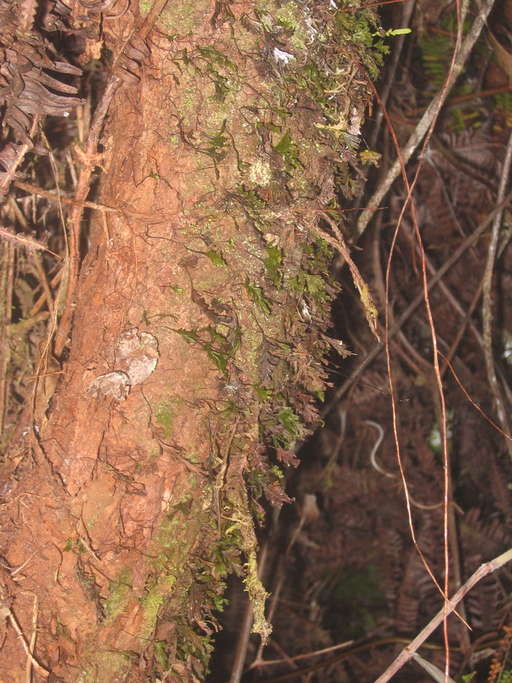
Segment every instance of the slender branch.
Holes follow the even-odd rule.
[[[441,623],[445,620],[447,616],[453,612],[460,601],[481,579],[497,570],[507,563],[512,560],[512,549],[509,550],[500,555],[489,562],[482,564],[455,594],[452,598],[446,601],[444,605],[435,616],[409,645],[405,647],[399,655],[374,683],[385,683],[403,667],[405,663],[411,659],[416,651]]]
[[[11,608],[2,603],[0,606],[0,615],[9,619],[24,649],[26,654],[34,668],[35,668],[42,677],[48,678],[51,673],[39,663],[32,653],[19,623]]]
[[[455,81],[461,72],[485,24],[487,18],[494,4],[494,0],[485,0],[475,20],[463,42],[460,52],[455,58],[453,66],[448,75],[444,86],[433,99],[420,120],[415,130],[410,137],[402,151],[400,157],[396,160],[384,179],[371,198],[366,209],[361,214],[358,220],[357,227],[358,236],[361,236],[393,183],[401,172],[401,166],[407,163],[427,133],[432,123],[438,115]]]
[[[14,178],[16,170],[23,160],[25,155],[33,146],[31,142],[25,142],[17,147],[16,158],[9,166],[0,182],[0,199],[2,198],[7,194],[10,184]],[[33,118],[31,127],[28,136],[29,140],[32,138],[40,121],[40,117],[36,114]]]
[[[59,255],[49,249],[43,244],[36,240],[27,236],[22,233],[18,233],[12,232],[6,228],[0,226],[0,237],[6,240],[25,247],[32,249],[45,251],[60,259]]]
[[[32,633],[29,645],[29,652],[27,657],[26,668],[26,683],[32,683],[32,679],[33,657],[37,636],[38,603],[37,595],[33,594],[33,604],[32,627]]]
[[[78,204],[84,207],[105,212],[113,212],[118,213],[119,209],[89,201],[83,201],[81,202],[71,197],[59,196],[53,192],[44,189],[36,185],[35,185],[21,181],[15,181],[14,186],[18,188],[45,198],[53,202],[60,202],[64,204]]]
[[[369,148],[374,149],[379,137],[380,130],[384,117],[384,109],[387,104],[391,90],[396,81],[395,80],[396,73],[405,41],[405,35],[400,35],[394,46],[393,53],[390,65],[386,68],[387,77],[386,84],[382,92],[381,98],[382,106],[379,108],[375,118],[375,123],[373,127],[370,139]],[[416,0],[412,0],[403,4],[402,11],[402,15],[400,21],[400,26],[405,28],[409,26],[410,20],[416,4]]]
[[[117,75],[112,75],[106,87],[100,102],[95,112],[87,141],[85,152],[87,163],[81,170],[75,194],[76,203],[72,207],[68,222],[69,238],[69,261],[68,266],[69,270],[64,310],[55,337],[54,351],[56,356],[60,357],[66,344],[71,327],[74,307],[73,307],[78,280],[79,264],[80,226],[83,211],[83,203],[89,191],[91,175],[95,166],[95,157],[100,134],[109,108],[113,98],[121,84],[121,80]]]
[[[504,402],[503,395],[497,376],[494,360],[492,332],[492,323],[493,319],[492,292],[493,277],[500,231],[503,209],[499,209],[495,217],[492,226],[491,236],[483,282],[482,316],[483,322],[483,346],[488,380],[494,397],[498,419],[502,428],[505,432],[510,433],[510,424]],[[500,203],[505,194],[509,179],[512,161],[512,131],[508,141],[499,187],[497,199]],[[512,442],[506,441],[509,455],[512,459]]]
[[[475,243],[490,225],[497,214],[500,211],[512,201],[512,191],[497,206],[477,228],[459,246],[449,259],[439,268],[434,276],[429,280],[428,287],[429,291],[435,287],[450,268],[457,262],[467,249]],[[352,374],[334,393],[329,403],[325,406],[320,415],[323,419],[332,411],[342,397],[350,388],[356,380],[385,347],[382,341],[374,347]],[[416,309],[424,300],[424,294],[422,290],[412,301],[395,323],[391,327],[388,334],[390,339],[398,332]]]

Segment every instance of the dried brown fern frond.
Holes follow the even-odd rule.
[[[409,552],[397,601],[395,616],[395,624],[397,631],[405,633],[411,633],[417,628],[419,614],[427,606],[427,611],[433,611],[440,599],[439,591],[433,583],[415,547],[411,546]],[[442,533],[434,510],[424,514],[424,521],[418,535],[418,544],[431,568],[436,574],[438,569],[436,563],[440,563],[440,555],[439,550],[442,546]]]
[[[481,510],[477,507],[466,512],[460,524],[460,530],[463,547],[467,549],[477,549],[479,553],[484,559],[488,559],[494,556],[512,543],[512,533],[510,529],[505,526],[501,520],[496,517],[492,520],[484,521],[481,518]]]
[[[79,77],[82,73],[81,69],[65,61],[46,37],[40,34],[34,26],[35,19],[38,8],[36,0],[0,0],[0,115],[4,140],[9,140],[0,153],[0,178],[3,195],[7,190],[15,168],[23,156],[33,145],[32,137],[37,120],[47,115],[68,117],[71,109],[81,103],[77,87],[69,82],[69,77]],[[63,11],[67,8],[58,1],[53,7]]]
[[[494,496],[494,500],[497,507],[503,514],[506,520],[510,521],[512,517],[512,501],[510,495],[509,483],[510,479],[505,472],[503,467],[500,462],[493,458],[490,470],[490,480]]]
[[[502,584],[497,576],[493,575],[489,575],[475,586],[465,599],[467,613],[472,627],[482,632],[486,633],[497,630],[502,625],[507,607],[506,605],[507,595]],[[466,559],[465,566],[466,572],[469,576],[482,563],[482,557],[478,553]]]
[[[389,570],[385,577],[385,593],[386,599],[392,611],[394,610],[402,581],[404,554],[404,540],[402,536],[396,529],[389,526],[384,526],[380,533],[383,543],[384,556],[387,556],[389,563]]]
[[[410,551],[403,578],[403,582],[400,588],[396,604],[395,615],[395,627],[399,633],[410,633],[414,632],[417,626],[420,597],[416,590],[416,583],[420,578],[424,578],[426,571],[420,559],[415,550]]]
[[[138,36],[134,36],[125,48],[119,60],[120,74],[121,78],[127,83],[138,83],[140,79],[138,73],[149,56],[150,52],[146,42]]]
[[[15,165],[19,155],[19,146],[13,143],[7,143],[0,152],[0,187],[3,187],[5,179],[10,174],[12,178],[12,170],[14,165]]]
[[[487,683],[497,683],[498,677],[502,672],[506,661],[507,653],[509,653],[512,643],[512,626],[503,626],[503,635],[500,641],[498,649],[492,659],[487,679]]]
[[[24,143],[28,142],[31,120],[30,115],[41,115],[68,116],[72,108],[81,102],[77,88],[62,81],[57,76],[68,75],[81,76],[81,69],[59,59],[50,44],[39,36],[31,35],[19,36],[12,32],[2,32],[0,36],[0,106],[4,107],[3,126],[11,129],[16,140]]]

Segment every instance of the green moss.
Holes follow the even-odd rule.
[[[89,664],[80,674],[78,680],[82,683],[98,683],[98,672],[101,671],[101,680],[106,681],[116,681],[125,680],[124,673],[137,657],[135,653],[127,651],[117,651],[110,650],[94,652],[93,663]]]
[[[164,28],[168,30],[171,36],[182,39],[188,36],[192,36],[201,26],[207,22],[211,12],[211,4],[205,0],[200,0],[195,2],[186,2],[168,3],[159,18],[159,24]]]
[[[175,37],[202,35],[206,21],[219,22],[201,41],[173,53],[169,74],[179,86],[169,99],[169,147],[185,149],[194,155],[187,172],[188,186],[180,189],[182,229],[201,265],[190,275],[196,327],[174,329],[192,348],[207,354],[223,383],[232,393],[222,399],[212,419],[217,441],[231,450],[211,454],[213,489],[205,483],[203,501],[184,499],[170,509],[155,539],[153,574],[144,598],[145,633],[149,635],[168,609],[179,615],[191,585],[200,585],[206,602],[220,609],[218,588],[225,572],[243,564],[246,587],[254,606],[256,631],[267,637],[270,631],[264,615],[266,593],[257,576],[257,544],[246,486],[249,481],[252,494],[277,499],[275,492],[282,477],[271,460],[272,448],[294,448],[313,425],[314,401],[304,403],[304,395],[323,396],[326,374],[322,360],[328,347],[321,334],[328,323],[330,302],[337,291],[328,278],[332,249],[317,238],[318,210],[337,209],[331,159],[336,157],[340,196],[352,196],[357,185],[349,164],[359,153],[359,129],[371,90],[361,74],[361,63],[374,78],[383,53],[376,43],[377,24],[372,12],[346,12],[323,8],[311,0],[260,0],[237,19],[223,2],[214,18],[209,4],[201,0],[199,4],[175,3],[167,8],[164,20]],[[190,622],[184,617],[179,623],[179,651],[208,654],[208,640],[196,641]],[[159,404],[155,418],[168,437],[172,434],[175,411],[171,402]],[[191,560],[197,532],[213,540],[206,554],[211,564]],[[266,459],[255,453],[254,443],[258,440],[269,447]]]
[[[163,431],[164,436],[168,438],[172,436],[173,432],[173,423],[177,413],[182,403],[182,399],[175,399],[172,401],[165,401],[158,404],[155,411],[156,422],[159,424]]]
[[[104,605],[106,622],[114,621],[124,610],[132,593],[132,574],[131,569],[126,568],[121,570],[115,581],[110,582],[109,589],[109,594]]]
[[[160,610],[166,603],[173,588],[176,584],[176,577],[168,573],[167,575],[159,577],[158,581],[152,587],[148,589],[144,597],[141,602],[144,615],[141,633],[141,638],[150,638],[155,629]]]
[[[262,26],[266,32],[275,37],[286,38],[291,48],[297,51],[304,51],[315,41],[321,39],[321,34],[314,28],[309,7],[306,3],[300,4],[292,0],[276,6],[273,2],[259,2],[259,17]]]

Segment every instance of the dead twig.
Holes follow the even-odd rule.
[[[347,651],[340,656],[345,658],[351,655],[368,649],[378,647],[383,645],[409,642],[406,638],[398,637],[387,637],[376,640],[371,640],[365,643],[358,644],[353,640],[343,642],[324,648],[305,653],[290,656],[285,659],[261,660],[255,661],[250,668],[262,668],[279,665],[290,662],[295,662],[319,656],[340,650]],[[431,644],[423,644],[422,648],[436,651],[441,649],[439,645]],[[292,675],[297,676],[306,672],[302,669]],[[329,666],[336,662],[331,659],[324,666]]]
[[[300,677],[305,677],[306,675],[332,666],[355,655],[373,648],[395,643],[407,642],[405,639],[397,637],[387,637],[351,646],[347,648],[341,653],[327,660],[322,660],[317,663],[285,674],[279,675],[270,679],[266,679],[268,683],[276,683],[281,681],[293,679],[297,680]],[[265,666],[278,664],[316,655],[321,654],[321,650],[317,652],[291,657],[285,660],[266,660],[259,663],[259,666]],[[432,644],[422,644],[421,648],[432,650],[441,650],[440,646]],[[332,647],[336,650],[336,645]]]
[[[384,117],[383,107],[386,107],[391,90],[395,83],[395,79],[396,73],[405,41],[405,35],[400,35],[394,44],[391,62],[386,69],[387,78],[385,86],[382,92],[381,99],[383,105],[377,112],[369,143],[369,149],[375,149]],[[416,0],[412,0],[403,4],[400,22],[401,27],[408,27],[416,4]]]
[[[32,624],[32,633],[29,645],[29,650],[30,654],[27,658],[26,669],[26,683],[31,683],[32,679],[32,671],[33,665],[32,661],[37,637],[37,629],[38,607],[38,601],[37,596],[33,594],[34,603],[33,607]]]
[[[49,312],[52,317],[54,314],[54,301],[50,286],[42,263],[39,254],[35,253],[32,256],[33,266],[39,280],[40,285],[43,292],[45,296]]]
[[[492,290],[494,267],[496,259],[503,209],[502,207],[496,214],[493,221],[490,241],[483,282],[482,316],[483,322],[483,346],[488,380],[493,394],[499,423],[505,432],[510,433],[510,424],[504,402],[503,395],[497,376],[494,360],[492,330],[493,315],[492,310]],[[498,203],[503,199],[509,180],[512,161],[512,132],[508,141],[497,197]],[[512,443],[508,439],[506,442],[509,455],[512,459]]]
[[[5,618],[9,619],[18,637],[21,642],[26,654],[30,661],[32,666],[37,670],[39,674],[45,678],[49,678],[50,672],[40,664],[32,653],[30,647],[16,618],[11,608],[4,603],[0,607],[0,614]]]
[[[57,357],[61,356],[71,328],[76,290],[78,282],[79,264],[80,226],[83,212],[83,204],[89,191],[91,176],[96,163],[97,148],[104,121],[114,96],[121,84],[121,80],[117,75],[112,75],[106,87],[99,104],[95,111],[88,137],[84,154],[85,164],[81,170],[74,198],[77,203],[72,206],[68,222],[68,274],[64,308],[55,336],[54,352]]]
[[[341,255],[348,265],[350,270],[355,287],[358,291],[361,302],[363,306],[365,316],[371,331],[380,342],[380,338],[377,329],[377,309],[374,303],[368,286],[361,275],[359,270],[350,255],[349,250],[343,238],[343,236],[338,226],[327,213],[322,212],[320,215],[328,224],[334,233],[334,238],[325,232],[314,226],[310,228],[321,238],[329,244]]]
[[[47,252],[60,259],[59,255],[49,249],[42,243],[21,233],[16,233],[0,226],[0,237],[6,240],[28,248]]]
[[[462,599],[481,579],[497,570],[512,560],[512,549],[509,550],[500,555],[489,562],[482,564],[455,594],[452,598],[447,600],[442,608],[409,645],[405,647],[399,655],[376,681],[375,683],[385,683],[401,669],[407,661],[411,659],[416,651],[433,632],[455,609],[457,605]]]
[[[433,122],[437,117],[455,81],[461,72],[486,22],[488,16],[494,4],[494,0],[485,0],[462,44],[461,48],[454,60],[453,67],[450,71],[443,87],[433,99],[420,120],[415,130],[410,137],[405,146],[384,179],[371,198],[367,206],[362,212],[357,223],[357,234],[361,236],[393,183],[426,135]]]
[[[229,681],[229,683],[239,683],[243,674],[244,665],[247,657],[247,653],[253,621],[253,610],[251,601],[246,596],[246,603],[237,641]],[[269,544],[268,538],[263,546],[258,562],[258,577],[262,580],[268,558]],[[260,643],[259,651],[263,650],[263,644]],[[271,616],[269,616],[269,623],[271,623]]]
[[[119,212],[119,209],[89,201],[80,201],[74,198],[69,197],[59,196],[53,192],[44,189],[32,184],[20,181],[15,181],[14,186],[20,189],[47,199],[50,201],[58,203],[77,205],[87,208],[104,212]]]
[[[14,247],[10,244],[0,244],[0,328],[1,332],[0,343],[0,433],[4,434],[5,422],[9,392],[9,382],[8,371],[11,355],[11,351],[7,334],[7,329],[11,323],[12,315],[12,303],[14,280]]]
[[[465,252],[469,248],[476,242],[489,226],[497,214],[512,201],[512,191],[497,206],[477,228],[463,241],[452,255],[437,271],[428,284],[429,292],[438,284],[440,280]],[[330,401],[321,412],[320,417],[325,418],[331,412],[354,383],[385,347],[381,341],[369,353],[348,379],[334,392]],[[388,335],[391,339],[401,328],[420,304],[424,301],[424,292],[420,292],[413,300],[389,330]]]
[[[22,161],[25,155],[33,146],[31,142],[25,142],[17,147],[16,155],[16,159],[10,164],[8,169],[3,173],[3,177],[0,183],[0,198],[2,198],[7,192],[12,181],[15,176],[15,172]],[[40,116],[36,115],[33,118],[31,127],[28,135],[28,139],[32,139],[40,120]]]

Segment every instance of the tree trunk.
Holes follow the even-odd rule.
[[[336,290],[329,281],[330,248],[319,236],[319,213],[337,211],[334,174],[346,196],[355,191],[347,166],[356,163],[359,130],[368,97],[368,72],[375,74],[372,14],[321,2],[218,2],[185,0],[168,5],[146,43],[152,52],[137,84],[124,83],[115,95],[102,136],[101,181],[97,202],[116,211],[92,211],[86,256],[81,265],[71,337],[58,388],[48,409],[41,392],[37,393],[34,432],[27,430],[14,473],[4,485],[1,527],[3,551],[2,590],[6,626],[0,664],[5,682],[49,677],[69,681],[202,680],[206,671],[227,574],[242,570],[255,613],[255,629],[265,638],[269,631],[263,615],[265,593],[257,578],[254,517],[262,519],[261,495],[272,504],[282,504],[281,478],[297,444],[317,421],[316,404],[326,387],[322,357],[328,347],[329,302]],[[135,9],[108,24],[106,43],[113,54],[113,73],[122,72],[121,48],[140,20]]]

